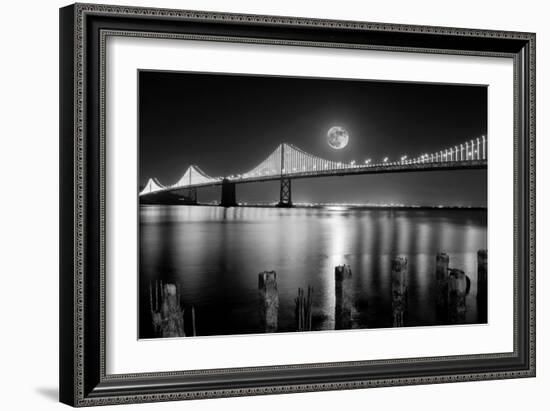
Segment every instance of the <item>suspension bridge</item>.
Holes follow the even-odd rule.
[[[244,173],[225,176],[211,177],[196,165],[190,165],[180,179],[174,185],[163,185],[155,178],[150,178],[139,195],[143,200],[171,192],[186,192],[186,204],[197,204],[197,190],[204,187],[221,186],[221,206],[229,207],[238,205],[236,198],[236,184],[271,181],[280,181],[280,197],[278,205],[284,207],[292,207],[292,195],[291,184],[293,179],[369,174],[428,171],[475,169],[487,169],[487,138],[483,136],[435,152],[421,154],[415,157],[401,156],[395,161],[386,157],[377,163],[367,159],[359,163],[354,161],[347,163],[327,160],[306,152],[291,144],[282,143],[256,167]]]

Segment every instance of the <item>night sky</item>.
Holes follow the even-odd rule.
[[[194,164],[213,177],[247,172],[261,162],[282,142],[290,143],[314,155],[331,160],[347,162],[355,160],[359,163],[370,157],[374,163],[387,156],[392,160],[406,154],[410,157],[450,147],[487,133],[487,90],[485,86],[456,85],[262,76],[140,71],[139,78],[140,185],[144,185],[151,176],[166,184],[174,184],[190,164]],[[413,205],[438,205],[487,206],[487,171],[464,171],[425,172],[338,177],[293,180],[293,202],[394,203]],[[278,182],[237,185],[237,201],[278,201]],[[336,125],[346,128],[351,136],[348,146],[342,150],[331,149],[326,140],[327,129]],[[199,190],[199,202],[219,199],[218,189]]]

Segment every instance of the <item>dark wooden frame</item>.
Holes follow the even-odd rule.
[[[535,34],[527,33],[310,19],[82,4],[75,4],[60,10],[60,324],[60,401],[78,406],[340,389],[526,377],[535,376]],[[109,375],[105,374],[104,237],[105,228],[104,191],[104,43],[108,35],[122,35],[295,45],[507,57],[514,60],[514,215],[514,290],[514,352],[506,353],[397,360],[382,360],[300,365],[287,365],[203,371],[181,371],[127,375]]]

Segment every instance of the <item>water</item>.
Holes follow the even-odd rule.
[[[267,270],[276,270],[280,302],[279,315],[279,332],[295,331],[294,302],[299,287],[314,286],[313,330],[332,330],[335,322],[334,267],[343,263],[351,265],[355,303],[352,315],[352,328],[392,327],[390,268],[391,258],[398,255],[409,259],[409,309],[407,326],[435,325],[435,256],[440,250],[449,254],[451,268],[463,269],[473,282],[467,298],[466,323],[477,322],[476,292],[477,268],[476,251],[487,247],[486,210],[419,210],[363,209],[339,207],[286,209],[243,207],[226,209],[212,206],[156,206],[140,206],[140,338],[153,338],[149,305],[149,284],[157,280],[181,284],[182,300],[186,307],[194,306],[196,311],[197,335],[247,334],[259,332],[258,295],[258,273]]]

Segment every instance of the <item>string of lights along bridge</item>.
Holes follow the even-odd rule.
[[[221,206],[236,206],[235,184],[254,182],[280,180],[281,185],[279,206],[291,206],[291,180],[299,178],[309,178],[340,175],[368,174],[398,172],[429,171],[467,169],[482,169],[487,167],[487,140],[485,135],[445,149],[412,157],[401,155],[396,160],[385,157],[375,162],[370,157],[361,161],[339,162],[324,159],[306,152],[293,145],[285,143],[280,144],[271,154],[255,167],[247,172],[218,177],[212,177],[207,174],[196,165],[189,166],[182,177],[174,185],[164,185],[155,178],[151,178],[140,193],[140,197],[148,197],[162,193],[179,191],[187,191],[187,197],[188,203],[197,203],[197,188],[222,185]]]

